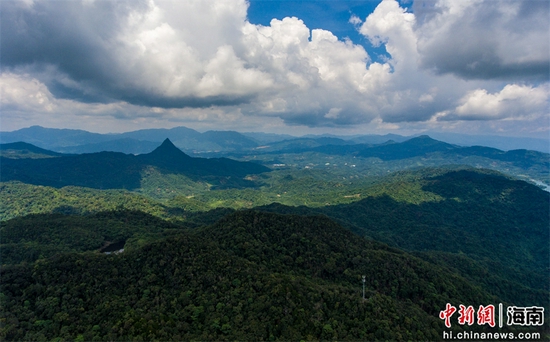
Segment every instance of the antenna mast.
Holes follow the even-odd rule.
[[[364,275],[362,276],[363,288],[363,299],[365,299],[365,288],[366,276]]]

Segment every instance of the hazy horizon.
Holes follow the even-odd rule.
[[[287,133],[278,133],[255,131],[245,131],[217,129],[209,130],[196,130],[190,127],[182,126],[168,128],[149,128],[120,132],[104,133],[82,130],[89,133],[107,135],[116,135],[146,130],[170,130],[176,128],[184,128],[194,130],[200,133],[204,133],[210,131],[233,131],[245,135],[267,135],[295,138],[321,137],[325,136],[338,138],[346,140],[350,140],[364,136],[380,136],[393,135],[408,139],[423,135],[427,135],[434,139],[461,146],[473,146],[477,145],[495,148],[506,151],[511,150],[522,149],[533,150],[546,153],[550,153],[550,139],[536,138],[532,137],[488,135],[473,135],[457,133],[442,132],[430,131],[413,134],[385,133],[343,134],[336,134],[333,132],[324,133],[295,135]],[[0,134],[5,133],[14,133],[19,131],[38,127],[42,129],[63,130],[63,128],[50,128],[36,125],[12,131],[0,131]],[[16,142],[11,139],[0,139],[1,142]]]
[[[321,131],[316,133],[307,133],[283,132],[279,133],[275,132],[256,130],[258,131],[239,130],[238,128],[232,129],[224,129],[224,127],[217,127],[206,129],[198,129],[185,125],[181,125],[170,127],[155,127],[132,129],[108,132],[102,132],[79,128],[59,127],[47,127],[40,125],[33,125],[12,130],[0,130],[0,133],[9,133],[27,129],[34,127],[38,127],[46,129],[71,130],[80,130],[97,134],[114,135],[128,133],[143,130],[169,130],[179,128],[186,128],[194,130],[200,133],[204,133],[210,131],[232,131],[244,134],[261,134],[286,135],[298,138],[310,136],[324,136],[347,137],[363,136],[374,135],[378,136],[393,135],[398,135],[404,137],[413,137],[421,135],[440,134],[448,134],[454,136],[500,138],[514,138],[521,139],[550,140],[550,135],[543,137],[519,136],[492,134],[474,134],[450,132],[430,130],[415,132],[394,132],[390,131],[382,132],[348,133],[339,134],[330,130]]]

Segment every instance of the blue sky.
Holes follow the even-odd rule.
[[[43,0],[9,0],[0,2],[1,47],[0,51],[1,131],[9,131],[34,125],[59,128],[77,128],[97,132],[120,132],[146,128],[165,128],[185,126],[199,130],[219,129],[297,134],[322,133],[345,134],[412,134],[433,131],[440,132],[549,138],[550,2],[544,0],[510,1],[475,0],[361,1],[303,1],[211,0],[201,1],[137,0],[77,0],[68,2]]]
[[[379,61],[383,58],[389,57],[383,45],[376,47],[371,44],[368,39],[361,35],[353,24],[348,22],[353,14],[359,18],[365,18],[372,13],[379,3],[379,1],[368,0],[360,1],[335,1],[327,0],[315,1],[311,0],[307,1],[298,1],[288,0],[284,1],[272,0],[252,0],[248,10],[248,19],[253,23],[268,26],[273,18],[281,20],[286,17],[297,17],[304,21],[304,24],[311,29],[322,29],[330,31],[341,40],[348,38],[356,44],[362,45],[374,59]],[[410,4],[402,4],[402,6],[410,10]]]

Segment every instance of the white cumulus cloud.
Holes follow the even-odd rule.
[[[546,86],[539,87],[511,84],[504,87],[500,92],[490,93],[483,89],[477,89],[470,92],[460,100],[460,105],[456,108],[454,112],[460,119],[467,120],[492,119],[517,118],[548,114],[548,101],[550,97],[550,89]]]

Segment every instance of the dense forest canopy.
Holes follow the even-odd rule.
[[[225,339],[265,340],[274,339],[360,339],[365,340],[438,339],[444,323],[436,317],[446,303],[496,303],[499,299],[446,269],[380,243],[365,240],[326,218],[283,215],[249,211],[231,214],[212,226],[183,232],[136,249],[113,255],[93,253],[65,253],[37,261],[34,265],[26,263],[3,268],[2,297],[5,309],[2,332],[4,339],[53,339],[115,340],[194,339],[212,340]],[[367,275],[366,300],[362,300],[360,279],[363,274]],[[151,229],[161,222],[151,221],[147,223]],[[146,220],[148,216],[138,215],[137,220]]]

